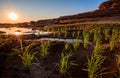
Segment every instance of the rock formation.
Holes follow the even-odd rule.
[[[99,5],[99,9],[103,9],[114,8],[120,7],[120,0],[110,0],[103,2]]]

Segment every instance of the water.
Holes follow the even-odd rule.
[[[15,27],[11,27],[9,28],[0,28],[0,31],[5,32],[4,34],[8,34],[6,35],[13,34],[17,35],[24,34],[22,35],[27,34],[29,35],[30,34],[40,35],[38,34],[43,35],[48,34],[52,32],[41,31],[37,30],[32,30],[32,28],[21,28]]]
[[[29,34],[27,35],[31,34],[40,35],[44,35],[52,33],[52,32],[41,31],[37,30],[32,30],[32,28],[20,28],[16,27],[12,27],[10,28],[0,28],[0,31],[5,32],[5,34],[13,34],[17,35],[24,34]],[[42,38],[38,39],[34,39],[37,40],[44,40],[57,41],[63,41],[71,43],[77,41],[81,43],[82,43],[84,42],[80,39],[69,39],[55,38]],[[89,42],[88,44],[93,44]]]
[[[10,28],[0,28],[0,31],[5,32],[5,34],[15,34],[15,32],[21,32],[22,33],[27,31],[31,31],[33,29],[29,28],[20,28],[16,27],[12,27]]]
[[[76,41],[82,43],[83,43],[83,40],[79,39],[68,39],[56,38],[43,38],[39,39],[35,39],[39,41],[40,40],[44,40],[57,41],[62,41],[70,43],[72,43]],[[89,41],[88,44],[92,45],[91,41],[90,43]]]

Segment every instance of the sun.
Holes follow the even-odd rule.
[[[10,15],[8,15],[11,20],[18,20],[18,17],[16,13],[12,12],[10,13],[8,14]]]

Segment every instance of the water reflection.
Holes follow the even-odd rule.
[[[29,36],[29,34],[42,35],[49,34],[51,32],[42,31],[36,30],[32,30],[32,28],[21,28],[15,27],[12,27],[8,28],[0,28],[1,33],[2,32],[6,32],[4,33],[8,35],[9,34],[21,35],[22,34],[28,34]]]
[[[15,34],[22,33],[28,31],[32,31],[32,29],[30,28],[22,28],[12,27],[10,28],[0,28],[0,31],[5,32],[7,32],[4,34]]]
[[[35,34],[35,35],[46,35],[46,34],[49,34],[53,32],[47,32],[47,31],[32,30],[32,28],[18,28],[18,27],[11,27],[11,28],[0,28],[0,30],[1,32],[5,32],[5,34],[15,34],[15,35],[28,34],[29,35],[29,34]],[[41,38],[41,39],[37,39],[37,40],[65,41],[65,42],[74,42],[77,41],[77,39],[62,39],[62,38]],[[78,42],[81,42],[81,43],[84,42],[81,39],[78,40]],[[89,42],[88,44],[93,44]],[[36,40],[36,39],[35,39]]]
[[[44,40],[57,41],[62,41],[72,43],[77,41],[78,42],[83,43],[83,40],[79,39],[68,39],[56,38],[42,38],[37,40]],[[92,45],[91,41],[90,43],[89,41],[88,44]]]
[[[14,34],[16,35],[20,35],[21,34],[21,30],[16,30]]]

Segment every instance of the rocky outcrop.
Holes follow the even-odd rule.
[[[120,0],[109,0],[105,2],[102,2],[99,6],[100,11],[102,9],[115,8],[120,7]]]

